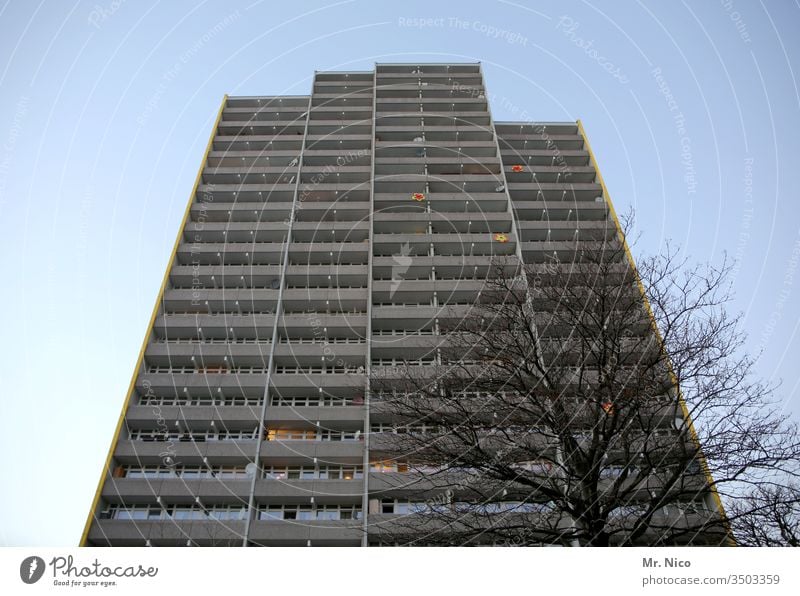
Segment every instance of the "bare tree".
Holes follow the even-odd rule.
[[[784,486],[774,484],[754,486],[745,494],[732,501],[728,510],[733,519],[732,525],[739,545],[763,547],[776,546],[785,546],[800,547],[800,491],[796,483],[791,482]]]
[[[775,485],[796,473],[800,447],[797,429],[773,404],[774,387],[757,380],[753,370],[754,359],[744,352],[740,318],[728,314],[730,267],[690,266],[672,250],[642,260],[636,272],[613,223],[577,244],[573,254],[522,267],[507,261],[497,263],[476,304],[465,313],[441,318],[426,365],[410,361],[397,368],[376,368],[372,376],[371,418],[387,422],[371,435],[371,458],[400,462],[409,472],[382,475],[386,496],[410,495],[399,509],[408,514],[381,516],[392,504],[372,504],[372,529],[386,542],[414,544],[469,544],[658,545],[734,543],[731,524],[754,513],[743,506],[724,513],[721,502],[739,502],[748,489]]]

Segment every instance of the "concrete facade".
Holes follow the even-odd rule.
[[[404,360],[434,358],[439,325],[476,301],[492,260],[503,254],[510,265],[539,263],[554,252],[567,261],[582,242],[598,241],[616,232],[582,132],[576,123],[492,122],[480,64],[378,64],[372,72],[317,72],[310,96],[225,97],[152,322],[81,544],[101,546],[186,545],[294,545],[369,546],[369,517],[384,518],[379,499],[393,496],[391,478],[402,473],[373,454],[368,378],[373,370]]]

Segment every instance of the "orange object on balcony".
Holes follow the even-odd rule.
[[[511,169],[513,173],[514,172],[523,172],[524,170],[524,166],[522,165],[512,165]]]
[[[506,234],[502,233],[496,233],[498,234],[494,234],[494,240],[501,243],[504,243],[508,242],[508,237]]]

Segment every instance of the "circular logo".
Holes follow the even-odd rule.
[[[27,584],[33,584],[40,580],[44,573],[45,569],[45,563],[43,559],[37,556],[30,556],[25,558],[20,565],[20,576],[22,581]]]

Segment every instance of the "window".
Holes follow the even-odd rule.
[[[370,470],[371,472],[390,473],[394,472],[401,473],[409,473],[409,464],[404,462],[388,461],[383,462],[375,462],[371,464]]]
[[[211,519],[222,520],[236,520],[245,519],[247,510],[244,506],[237,506],[233,505],[229,506],[223,505],[217,505],[208,509],[208,514]]]
[[[414,501],[410,501],[406,499],[383,499],[381,502],[381,513],[386,514],[392,514],[407,515],[411,513],[418,513],[428,510],[428,505],[424,502]]]
[[[281,441],[304,440],[316,440],[316,430],[288,429],[269,429],[267,432],[267,441]]]
[[[643,515],[647,510],[647,504],[637,504],[628,504],[618,507],[611,512],[610,516],[615,518],[638,516]]]
[[[178,520],[195,520],[202,519],[206,516],[202,510],[195,509],[191,506],[173,506],[169,511],[171,519]]]
[[[145,395],[140,398],[139,405],[168,406],[247,406],[251,407],[260,406],[263,402],[262,398],[233,397],[220,398],[208,397],[194,397],[180,398],[165,396]]]
[[[177,521],[215,519],[222,520],[244,519],[247,511],[246,506],[236,505],[214,505],[204,508],[194,505],[169,505],[164,507],[156,505],[144,505],[126,506],[110,505],[100,516],[107,519],[130,520],[152,520],[171,519]]]
[[[600,470],[600,478],[613,480],[619,478],[622,474],[625,466],[617,465],[610,465]]]
[[[141,507],[131,506],[131,507],[119,509],[116,514],[115,518],[122,520],[142,520],[147,519],[148,515],[147,507]]]
[[[271,405],[278,406],[301,407],[317,407],[321,406],[330,407],[339,407],[355,405],[359,403],[363,403],[363,398],[353,397],[311,396],[289,397],[274,396],[271,400]]]
[[[167,431],[143,429],[130,430],[130,440],[165,442],[196,442],[236,440],[251,440],[256,438],[257,434],[257,429],[250,430],[228,431],[188,431],[184,432],[174,431]]]
[[[319,505],[315,506],[303,505],[270,505],[259,510],[258,518],[264,520],[325,520],[329,521],[340,520],[350,520],[361,519],[361,507],[356,505]]]
[[[363,440],[363,436],[360,430],[350,431],[343,431],[307,429],[267,429],[267,441],[293,441],[297,440],[314,441],[354,441]]]
[[[288,467],[280,466],[273,466],[264,469],[264,477],[268,479],[279,480],[308,480],[312,479],[327,480],[354,480],[363,478],[363,468],[360,466],[342,466],[331,465],[318,467],[310,466],[301,467],[297,466]]]
[[[246,466],[138,466],[130,465],[123,467],[123,477],[133,479],[153,479],[182,478],[186,480],[191,480],[201,478],[236,479],[244,479],[248,477]]]

